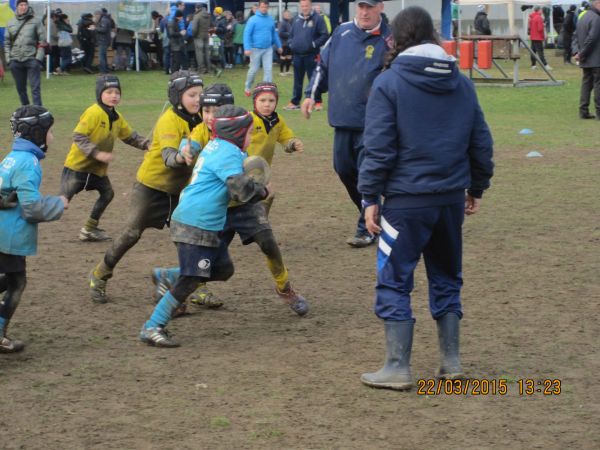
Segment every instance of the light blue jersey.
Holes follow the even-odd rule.
[[[14,208],[0,210],[0,252],[7,254],[25,256],[34,255],[37,251],[38,223],[56,220],[61,217],[64,207],[62,200],[57,196],[43,196],[39,190],[42,179],[42,170],[40,166],[40,160],[44,158],[45,154],[41,149],[31,142],[22,138],[15,138],[12,150],[0,164],[0,194],[7,197],[11,192],[17,192],[18,205]]]
[[[209,142],[200,155],[193,170],[192,177],[189,185],[185,187],[181,194],[179,203],[172,216],[172,220],[208,231],[221,231],[225,224],[228,204],[230,199],[226,183],[227,178],[243,173],[243,161],[248,155],[230,142],[217,138]]]

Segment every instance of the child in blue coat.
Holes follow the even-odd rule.
[[[9,322],[17,307],[26,285],[26,257],[37,253],[37,223],[58,220],[69,203],[65,197],[51,196],[43,196],[39,191],[42,178],[40,163],[53,139],[51,128],[55,119],[43,106],[27,106],[18,108],[11,118],[11,128],[15,137],[12,150],[4,159],[0,165],[0,194],[4,200],[12,200],[3,204],[9,209],[0,209],[0,293],[4,293],[0,308],[0,353],[11,353],[23,350],[25,344],[21,341],[9,338],[6,333]]]

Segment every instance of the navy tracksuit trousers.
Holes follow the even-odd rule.
[[[316,55],[310,54],[300,55],[295,53],[292,60],[294,73],[293,95],[291,101],[294,105],[299,105],[302,99],[303,89],[303,83],[305,75],[306,75],[309,81],[317,65]],[[315,97],[315,103],[321,103],[322,101],[321,94],[317,94]]]
[[[364,147],[362,142],[363,130],[354,130],[338,128],[334,128],[333,157],[333,161],[334,169],[345,187],[350,197],[358,209],[360,214],[357,225],[357,235],[361,235],[368,234],[366,227],[361,203],[362,197],[358,190],[358,176],[360,165],[364,157]]]
[[[377,257],[377,283],[376,287],[375,314],[383,320],[404,321],[414,319],[410,303],[410,295],[414,285],[414,269],[423,254],[429,286],[429,301],[430,311],[434,319],[438,319],[447,313],[452,312],[462,317],[460,294],[462,283],[462,225],[464,217],[464,202],[447,205],[412,208],[392,208],[383,206],[381,221],[382,231],[380,236]]]

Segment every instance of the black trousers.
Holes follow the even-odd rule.
[[[27,81],[30,84],[34,105],[42,106],[41,93],[40,74],[42,66],[34,57],[26,61],[10,61],[10,67],[16,86],[19,97],[22,105],[28,105],[30,104],[27,92]]]
[[[544,55],[544,42],[535,40],[537,41],[532,40],[531,42],[531,46],[534,53],[536,53],[542,62],[545,67],[547,63],[547,62]],[[537,61],[533,55],[531,55],[531,62],[532,66],[533,66],[537,65]]]
[[[580,106],[579,111],[581,115],[585,115],[589,114],[590,98],[592,91],[594,92],[594,98],[596,117],[600,120],[600,67],[594,68],[582,68],[583,73],[580,97]]]

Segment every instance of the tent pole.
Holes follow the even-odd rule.
[[[139,59],[139,36],[137,31],[136,30],[134,35],[135,41],[135,62],[136,72],[139,72],[140,70]]]

